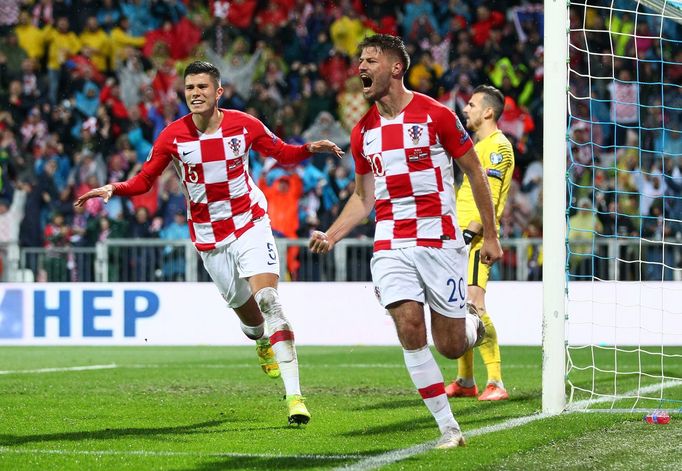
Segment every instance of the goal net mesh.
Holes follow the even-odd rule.
[[[567,177],[567,326],[567,391],[570,409],[649,410],[653,409],[680,410],[682,406],[682,43],[682,1],[574,0],[569,2]]]

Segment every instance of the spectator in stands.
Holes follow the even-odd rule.
[[[366,112],[369,108],[369,104],[362,93],[362,82],[356,75],[346,80],[343,90],[337,96],[339,120],[344,129],[349,133],[352,128]]]
[[[431,96],[436,95],[440,77],[443,75],[444,71],[441,65],[434,61],[433,57],[430,51],[423,51],[418,62],[412,66],[408,71],[407,77],[407,81],[411,89]]]
[[[120,20],[121,16],[121,11],[115,0],[103,0],[99,9],[98,8],[96,19],[101,27],[107,32],[110,32]]]
[[[110,63],[110,40],[109,36],[102,27],[95,16],[89,16],[86,21],[85,28],[79,37],[81,43],[84,49],[89,49],[88,56],[98,71],[105,72],[109,69]]]
[[[634,127],[639,119],[638,92],[638,84],[633,81],[630,69],[623,67],[618,72],[617,78],[608,85],[608,89],[611,96],[611,120],[615,125],[615,145],[619,147],[626,145],[628,130],[629,127]]]
[[[161,269],[164,280],[173,281],[181,281],[185,279],[185,266],[184,247],[175,248],[169,245],[164,247],[162,255],[162,265]],[[190,237],[189,229],[186,218],[186,213],[183,211],[177,211],[174,215],[172,222],[164,227],[159,233],[160,238],[166,240],[188,240]]]
[[[570,216],[568,227],[568,237],[570,249],[569,260],[569,273],[579,279],[590,278],[596,275],[594,271],[594,254],[592,253],[595,234],[601,234],[603,230],[601,222],[597,219],[595,211],[590,200],[586,198],[582,198],[578,203],[576,211],[574,215]]]
[[[44,240],[45,238],[45,248],[48,249],[46,255],[44,262],[44,266],[47,276],[47,281],[53,281],[64,282],[70,280],[70,272],[73,267],[72,263],[72,254],[58,249],[67,249],[70,245],[71,229],[66,223],[64,216],[58,212],[53,212],[50,217],[50,221],[45,227]]]
[[[336,121],[331,113],[327,111],[323,111],[318,114],[313,123],[309,128],[304,131],[302,136],[304,141],[319,140],[330,140],[338,145],[341,149],[346,149],[350,143],[350,134]],[[324,168],[327,162],[328,154],[317,154],[312,157],[312,164],[316,166],[320,169]]]
[[[424,1],[314,2],[307,0],[279,0],[268,3],[254,0],[200,2],[172,0],[32,0],[3,6],[0,28],[11,29],[1,44],[0,58],[0,158],[6,152],[1,185],[9,192],[21,175],[36,182],[34,172],[52,157],[49,141],[56,134],[71,168],[69,184],[75,192],[89,187],[86,181],[105,183],[107,168],[119,173],[119,136],[124,136],[126,171],[129,177],[147,157],[152,141],[164,125],[186,113],[170,72],[184,64],[173,56],[190,51],[198,30],[205,32],[197,54],[205,54],[220,66],[225,83],[221,107],[244,109],[248,106],[288,142],[298,142],[322,110],[337,116],[344,128],[350,128],[367,107],[356,78],[346,81],[344,74],[353,69],[352,30],[338,27],[344,22],[377,32],[393,32],[404,36],[414,60],[425,50],[443,67],[443,75],[427,91],[442,102],[455,103],[466,98],[470,83],[490,80],[515,97],[499,125],[515,138],[520,171],[515,184],[520,211],[505,215],[503,231],[520,236],[537,211],[528,201],[539,196],[539,185],[527,178],[540,164],[542,106],[541,83],[543,78],[540,11],[530,6],[506,18],[479,0]],[[584,21],[590,31],[582,44],[595,53],[588,65],[582,55],[571,55],[571,68],[599,77],[618,77],[609,89],[598,79],[588,91],[587,81],[576,80],[576,94],[592,98],[573,107],[573,115],[588,123],[588,131],[580,131],[595,145],[589,160],[606,167],[616,165],[619,172],[594,172],[595,185],[618,178],[619,200],[595,197],[594,203],[626,215],[610,222],[615,233],[639,235],[639,228],[627,223],[638,213],[639,200],[625,193],[638,191],[631,171],[638,167],[637,157],[631,166],[631,153],[621,150],[613,163],[609,147],[617,129],[619,148],[626,144],[627,124],[621,105],[627,110],[636,86],[642,99],[658,93],[660,103],[643,109],[641,139],[629,143],[642,149],[643,169],[651,171],[651,160],[673,158],[682,153],[675,113],[682,107],[682,89],[669,85],[680,83],[682,54],[667,44],[652,48],[650,39],[633,35],[662,28],[647,17],[635,25],[634,18],[615,11],[613,18],[571,10],[572,25],[581,27]],[[332,183],[324,158],[314,170],[303,168],[304,194],[299,201],[302,233],[328,216],[330,209],[326,203]],[[601,53],[611,54],[610,38],[621,55],[643,54],[652,61],[639,63],[637,84],[624,60],[602,61]],[[673,206],[680,194],[667,169],[660,170],[665,199],[664,216],[675,219]],[[150,46],[151,57],[141,55],[146,35],[163,24],[167,20],[169,32],[157,31],[155,36],[172,40],[170,45]],[[108,205],[112,222],[132,203],[127,199]],[[664,38],[678,37],[679,27],[668,19],[661,30]],[[101,26],[92,24],[99,11],[111,29],[105,40]],[[165,74],[159,97],[149,85],[153,78]],[[93,115],[94,100],[89,81],[101,90],[100,104]],[[258,16],[268,24],[261,35],[253,20]],[[257,178],[262,156],[254,155],[252,170]],[[95,203],[84,212],[95,219],[100,209]],[[173,218],[151,194],[167,222]],[[39,236],[25,236],[41,247],[43,226]],[[67,33],[60,32],[59,17],[67,19]],[[609,109],[608,99],[618,95],[620,103]],[[102,50],[107,40],[110,48],[102,65]],[[661,52],[666,63],[661,71],[656,63]],[[57,205],[64,189],[62,182],[57,184]],[[78,32],[78,46],[69,39]],[[84,107],[84,98],[93,100],[90,107]],[[152,208],[150,201],[134,203]],[[590,170],[581,177],[592,181]],[[618,125],[608,124],[617,115]],[[11,199],[2,189],[0,197]],[[63,167],[59,162],[56,181]],[[256,74],[260,83],[252,87]],[[598,34],[601,29],[614,34]],[[83,158],[84,149],[92,155]]]
[[[56,104],[59,97],[61,76],[61,68],[69,58],[69,57],[78,53],[81,48],[81,43],[78,37],[74,32],[70,30],[70,25],[67,17],[62,16],[57,19],[55,29],[48,29],[45,40],[47,44],[47,66],[49,82],[49,90],[48,94],[49,100],[52,105]]]
[[[330,36],[334,49],[348,56],[355,55],[358,45],[363,38],[374,33],[365,26],[358,14],[352,7],[348,1],[342,8],[341,15],[333,21],[329,28]]]
[[[180,185],[177,178],[174,174],[175,170],[168,170],[162,174],[159,191],[159,210],[158,214],[163,218],[163,224],[165,228],[174,221],[177,214],[186,211],[186,201]],[[123,179],[117,180],[122,181]]]
[[[132,238],[143,239],[158,238],[162,223],[161,219],[151,218],[149,210],[145,206],[140,206],[136,208],[134,215],[128,219],[128,231],[125,237]],[[156,269],[156,249],[153,247],[142,246],[136,250],[130,251],[129,264],[130,281],[140,281],[153,279],[153,274]]]
[[[0,36],[0,45],[2,46],[0,49],[0,77],[11,77],[13,78],[20,75],[23,62],[28,59],[28,55],[24,49],[20,46],[16,32],[10,31],[4,38]],[[4,84],[0,83],[1,88]]]
[[[305,111],[304,127],[310,126],[314,121],[320,112],[326,111],[334,113],[336,109],[335,102],[335,97],[329,89],[328,85],[323,80],[319,79],[314,82],[312,93],[309,95],[304,94],[302,106]]]
[[[45,31],[36,26],[32,23],[30,14],[26,10],[22,10],[20,14],[19,13],[18,23],[14,30],[17,36],[19,44],[27,54],[31,58],[38,60],[42,59],[45,53]]]
[[[27,191],[29,189],[25,183],[19,183],[17,188],[13,192],[13,196],[11,200],[4,197],[0,199],[0,243],[19,242],[19,235],[20,225],[25,213],[25,207],[27,196]]]
[[[129,21],[127,17],[123,16],[118,20],[118,25],[111,30],[110,35],[110,55],[111,59],[110,70],[117,70],[119,66],[120,62],[124,61],[130,54],[125,52],[127,48],[142,48],[146,42],[146,38],[134,36],[129,32]]]
[[[299,176],[294,174],[285,174],[273,181],[269,186],[266,182],[266,175],[261,175],[258,185],[265,195],[268,202],[268,214],[270,218],[273,235],[291,239],[296,238],[299,226],[298,203],[303,193],[303,184]],[[299,266],[298,256],[299,252],[298,247],[292,247],[287,250],[287,267],[291,280],[296,280]]]

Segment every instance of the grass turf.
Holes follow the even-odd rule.
[[[302,385],[313,417],[308,427],[287,427],[281,381],[268,379],[258,368],[254,349],[235,347],[0,347],[3,371],[0,386],[0,469],[329,469],[357,464],[365,470],[374,467],[363,460],[437,439],[438,429],[411,384],[398,347],[299,347]],[[392,463],[390,458],[379,462],[389,469],[674,469],[679,463],[682,428],[677,414],[668,426],[643,424],[642,414],[589,414],[569,414],[535,421],[515,428],[469,437],[467,448],[445,451],[427,450]],[[536,413],[541,409],[541,353],[539,348],[509,347],[502,349],[504,379],[512,400],[486,404],[473,399],[450,400],[454,411],[465,433]],[[37,369],[114,364],[115,368],[82,371],[26,372]],[[448,380],[455,373],[455,364],[435,354]],[[484,368],[476,354],[479,387],[485,382]],[[665,396],[682,399],[682,387],[666,390]],[[622,387],[636,388],[637,378],[622,381]]]

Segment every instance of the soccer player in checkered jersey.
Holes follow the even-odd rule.
[[[496,330],[485,306],[485,296],[490,267],[480,261],[480,252],[483,242],[481,235],[482,227],[478,212],[472,200],[472,189],[470,181],[465,175],[462,184],[457,191],[456,198],[457,217],[465,242],[470,246],[468,276],[468,299],[476,308],[484,324],[486,333],[484,339],[478,348],[487,370],[487,386],[478,399],[482,401],[506,400],[509,396],[503,384],[501,374],[501,359]],[[498,226],[503,213],[514,168],[514,159],[513,146],[497,126],[497,122],[504,109],[504,97],[498,89],[488,85],[482,85],[474,89],[472,96],[463,111],[466,118],[466,127],[473,133],[476,142],[475,149],[487,176],[491,189],[496,218]],[[458,359],[458,377],[446,387],[447,397],[474,397],[478,395],[478,389],[474,380],[473,361],[473,350],[469,350]]]
[[[282,377],[286,393],[290,424],[305,424],[311,419],[300,392],[298,365],[292,328],[284,314],[277,290],[279,259],[267,212],[267,201],[248,173],[249,151],[253,149],[284,164],[299,163],[317,152],[332,153],[340,157],[344,153],[333,142],[326,140],[312,142],[299,146],[285,144],[257,119],[242,112],[218,108],[217,104],[223,91],[218,68],[207,62],[197,61],[188,65],[184,72],[185,98],[191,113],[167,126],[159,135],[147,160],[139,174],[124,182],[110,184],[91,190],[76,200],[75,206],[82,206],[89,198],[102,197],[106,203],[113,195],[130,196],[146,193],[168,164],[172,163],[180,178],[188,204],[188,221],[191,238],[203,261],[205,267],[227,303],[236,313],[246,336],[256,341],[260,364],[269,377]]]
[[[495,228],[494,212],[488,183],[469,137],[453,112],[427,96],[406,89],[402,80],[409,65],[409,56],[401,39],[388,35],[375,35],[364,40],[359,46],[359,75],[363,82],[363,94],[375,103],[354,128],[351,135],[351,147],[356,166],[356,189],[338,218],[326,232],[314,232],[310,241],[311,251],[325,254],[375,207],[376,217],[374,252],[371,264],[372,275],[379,300],[392,316],[403,351],[405,363],[412,380],[438,425],[442,436],[435,447],[450,448],[465,444],[462,434],[448,403],[442,374],[427,344],[424,303],[429,304],[431,315],[431,334],[437,350],[447,358],[458,358],[474,346],[484,334],[483,324],[466,303],[467,250],[457,223],[455,209],[453,160],[457,162],[472,183],[473,193],[483,224],[483,243],[480,259],[491,265],[503,255]]]

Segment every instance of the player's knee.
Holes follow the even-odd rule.
[[[276,289],[271,287],[261,288],[254,296],[254,300],[255,299],[261,311],[264,314],[268,313],[280,307],[279,295]]]
[[[292,330],[284,314],[278,293],[276,289],[271,287],[266,287],[258,291],[254,296],[255,299],[268,325],[269,329],[273,332],[279,330]]]
[[[448,359],[454,360],[459,358],[465,353],[467,349],[464,341],[452,341],[447,343],[443,342],[435,342],[436,350],[442,355]]]

